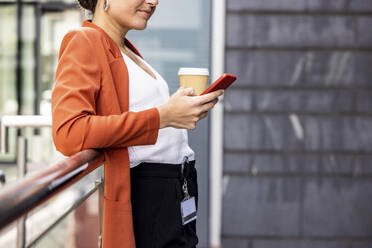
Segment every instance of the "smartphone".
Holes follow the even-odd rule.
[[[199,95],[203,95],[220,89],[226,89],[237,79],[236,75],[225,73],[212,84],[202,93]]]

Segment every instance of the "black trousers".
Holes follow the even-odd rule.
[[[196,220],[182,226],[181,211],[180,206],[184,195],[182,190],[183,180],[183,175],[187,180],[188,189],[190,196],[196,197],[196,205],[198,200],[197,179],[197,175],[195,167],[195,161],[191,161],[184,166],[184,174],[181,173],[181,165],[165,164],[143,163],[131,169],[131,195],[136,248],[191,248],[196,247],[198,240],[196,233]]]

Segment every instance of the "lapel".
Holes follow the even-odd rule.
[[[106,46],[109,51],[115,59],[110,65],[113,81],[116,91],[118,103],[119,103],[120,113],[122,113],[129,110],[129,78],[128,71],[121,53],[120,49],[110,36],[101,28],[93,23],[89,20],[84,20],[81,27],[87,27],[95,29],[101,32],[105,38]],[[129,40],[125,38],[124,42],[126,46],[139,56],[142,57],[136,48]],[[114,99],[106,99],[111,101]]]

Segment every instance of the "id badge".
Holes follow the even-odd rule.
[[[185,225],[197,219],[197,213],[195,201],[195,197],[189,197],[191,198],[185,199],[181,202],[181,208],[182,224]]]

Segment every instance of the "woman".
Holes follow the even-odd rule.
[[[118,247],[195,247],[197,240],[194,221],[182,225],[181,203],[188,194],[197,198],[197,189],[194,153],[187,144],[187,133],[185,129],[193,129],[198,121],[206,116],[208,111],[213,108],[223,91],[218,91],[202,96],[195,96],[194,90],[181,88],[170,97],[167,85],[163,78],[144,60],[136,49],[125,37],[130,29],[142,30],[146,28],[147,22],[156,9],[159,0],[83,0],[79,0],[80,6],[93,12],[93,20],[84,21],[82,27],[66,34],[61,45],[52,98],[53,130],[53,139],[58,150],[68,156],[82,150],[91,148],[103,149],[105,157],[105,181],[103,227],[103,248]]]

